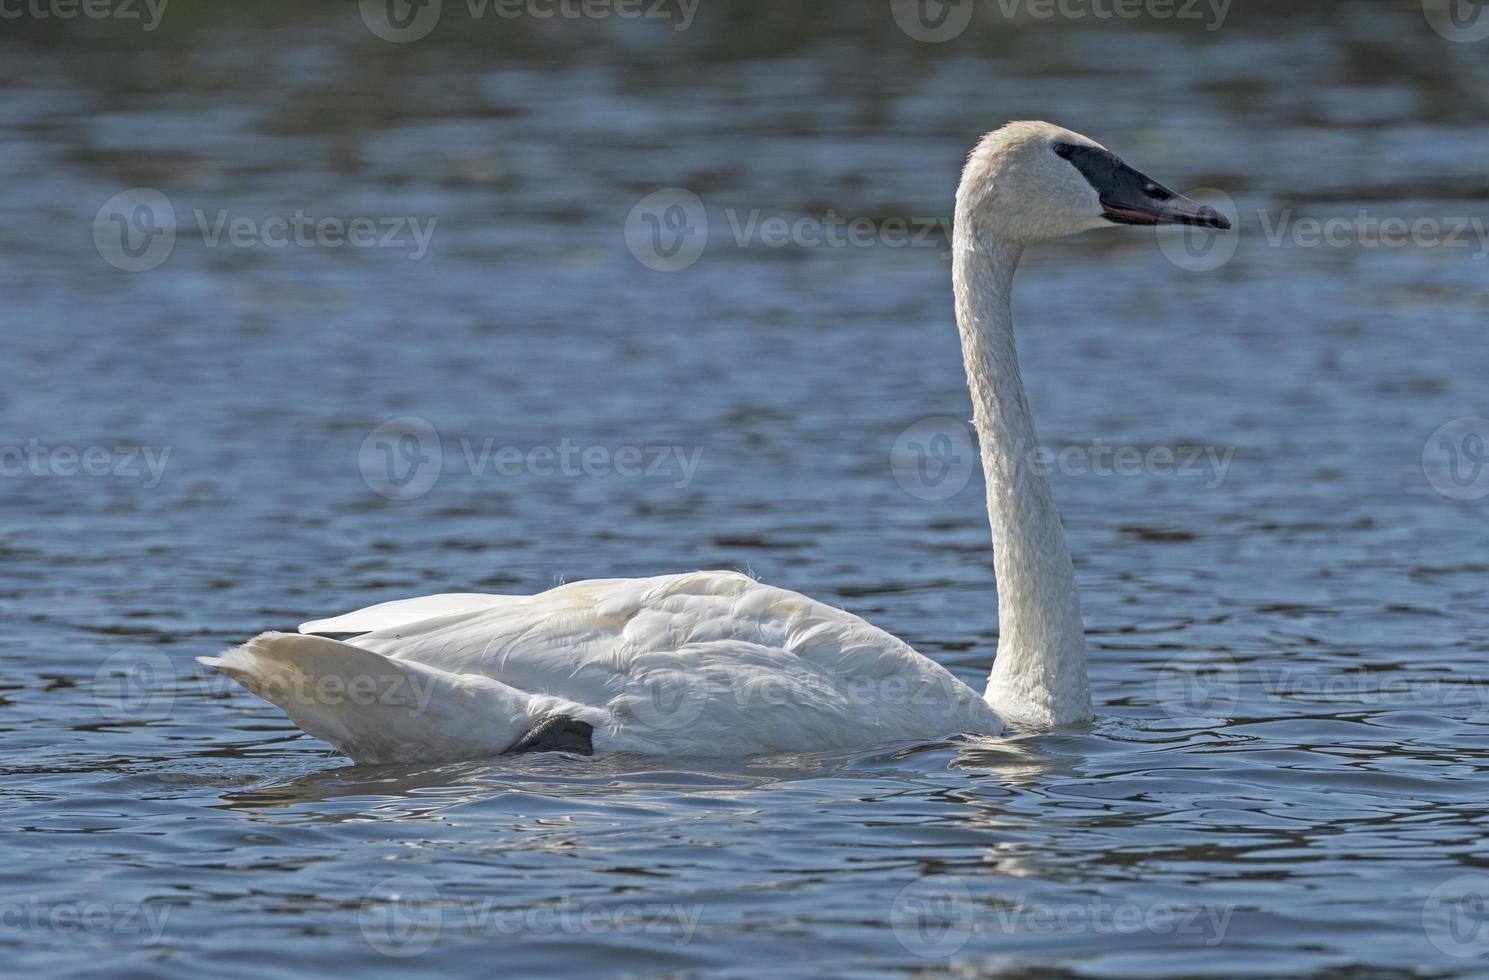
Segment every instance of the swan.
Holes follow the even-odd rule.
[[[214,657],[198,658],[282,709],[299,726],[361,764],[440,762],[537,751],[733,756],[855,748],[897,741],[1076,725],[1092,720],[1083,625],[1073,569],[1050,484],[1038,468],[1020,465],[1025,449],[1038,445],[1017,362],[1009,293],[1021,255],[1028,245],[1105,226],[1182,224],[1224,229],[1230,224],[1220,213],[1159,185],[1092,140],[1051,123],[1016,121],[984,136],[969,155],[957,194],[953,249],[955,307],[985,474],[998,594],[999,643],[986,690],[980,694],[904,642],[847,612],[734,572],[700,572],[645,579],[584,581],[532,596],[444,595],[391,602],[301,626],[299,634],[268,632]]]

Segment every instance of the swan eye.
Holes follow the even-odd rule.
[[[1059,156],[1067,160],[1071,158],[1074,149],[1072,145],[1067,143],[1058,143],[1053,148],[1055,153]]]

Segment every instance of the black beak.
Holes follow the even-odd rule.
[[[1107,220],[1123,225],[1186,225],[1226,230],[1231,228],[1230,220],[1214,208],[1180,195],[1129,166],[1108,151],[1092,146],[1063,144],[1055,151],[1078,169],[1097,192]]]

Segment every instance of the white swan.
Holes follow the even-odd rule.
[[[283,709],[304,731],[330,742],[359,763],[439,761],[539,750],[730,755],[833,749],[962,733],[997,734],[1009,723],[1030,728],[1076,724],[1092,718],[1080,607],[1072,567],[1050,485],[1038,470],[1019,461],[1037,443],[1016,360],[1009,292],[1020,255],[1028,244],[1113,224],[1187,224],[1228,228],[1222,216],[1151,181],[1090,140],[1049,123],[1017,122],[986,135],[970,156],[958,193],[953,251],[956,308],[983,459],[999,596],[1000,642],[986,692],[981,696],[903,642],[846,612],[732,572],[703,572],[651,579],[581,582],[534,596],[451,595],[405,600],[303,625],[301,634],[360,634],[346,642],[318,635],[266,633],[215,658],[200,658]]]

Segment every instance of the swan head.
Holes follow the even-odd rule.
[[[1130,166],[1101,145],[1077,133],[1046,122],[1014,121],[985,136],[970,155],[958,194],[958,223],[980,237],[988,233],[1003,240],[1026,244],[1116,225],[1190,225],[1225,230],[1231,223],[1217,211],[1173,191]]]

